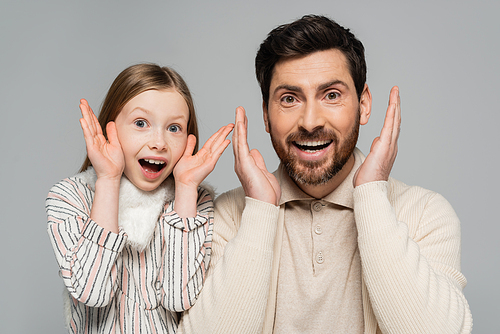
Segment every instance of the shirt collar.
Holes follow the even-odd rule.
[[[355,148],[353,154],[355,159],[353,167],[351,171],[339,186],[332,192],[323,198],[321,200],[353,209],[354,208],[353,193],[354,189],[353,182],[354,175],[359,167],[361,165],[365,158],[359,149]],[[302,191],[289,176],[282,164],[281,163],[275,173],[281,187],[281,196],[279,204],[281,205],[291,201],[305,200],[314,199]]]

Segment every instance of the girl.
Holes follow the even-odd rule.
[[[192,98],[185,82],[174,70],[152,64],[138,64],[125,69],[114,81],[105,99],[98,120],[85,100],[81,100],[80,108],[83,116],[80,121],[87,147],[87,157],[79,174],[60,182],[51,189],[47,199],[48,231],[60,269],[60,273],[69,294],[65,304],[68,330],[72,333],[175,333],[178,322],[176,312],[182,312],[193,305],[201,288],[210,258],[213,212],[212,194],[199,185],[213,169],[218,159],[230,142],[226,137],[232,131],[233,123],[225,126],[215,133],[196,154],[198,131]]]

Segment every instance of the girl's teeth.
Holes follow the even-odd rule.
[[[166,163],[164,161],[149,159],[143,159],[146,161],[151,164],[162,164]]]

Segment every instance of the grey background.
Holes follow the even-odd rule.
[[[107,1],[100,2],[52,1],[27,2],[3,0],[0,5],[1,131],[1,205],[2,217],[0,295],[0,333],[63,333],[61,298],[62,285],[47,234],[44,201],[49,188],[61,179],[75,174],[83,160],[85,148],[79,124],[78,100],[84,96],[97,111],[111,82],[121,70],[134,63],[148,61],[171,66],[183,75],[192,90],[198,112],[202,141],[224,124],[232,122],[235,107],[243,104],[249,115],[250,145],[262,152],[270,170],[276,169],[277,161],[262,122],[261,99],[253,68],[254,55],[260,43],[271,29],[308,13],[325,14],[351,29],[365,43],[368,68],[368,81],[374,100],[371,121],[361,129],[360,148],[365,154],[382,126],[390,88],[394,85],[400,85],[403,110],[400,150],[392,175],[409,184],[415,184],[440,192],[451,202],[462,221],[462,266],[469,283],[465,291],[473,313],[476,333],[499,333],[498,317],[500,313],[498,215],[494,213],[499,204],[498,147],[500,52],[499,1],[349,1],[273,1],[263,0],[243,2],[223,1],[148,2],[134,3]],[[221,192],[239,185],[233,171],[233,157],[229,148],[208,180]]]

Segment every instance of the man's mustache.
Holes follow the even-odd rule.
[[[305,129],[301,127],[296,132],[292,133],[287,137],[286,142],[289,144],[293,142],[300,141],[314,141],[327,140],[325,141],[332,140],[336,144],[338,143],[338,139],[334,131],[323,128],[317,128],[310,132]]]

